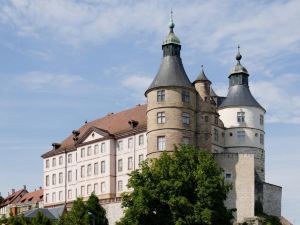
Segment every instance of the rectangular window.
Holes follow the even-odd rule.
[[[139,135],[139,145],[143,145],[144,143],[144,135]]]
[[[241,143],[245,142],[245,131],[237,131],[237,138],[240,144]]]
[[[101,172],[102,174],[105,173],[105,161],[101,161]]]
[[[104,153],[105,151],[105,143],[101,143],[101,153]]]
[[[94,193],[97,194],[99,193],[99,191],[98,188],[99,190],[98,183],[95,183],[94,186]]]
[[[59,184],[62,184],[63,182],[63,173],[61,171],[59,174]]]
[[[50,166],[49,159],[47,159],[46,162],[46,168],[49,168]]]
[[[190,114],[185,112],[183,112],[182,115],[182,120],[183,124],[188,125],[190,124]]]
[[[182,102],[189,103],[190,101],[190,93],[189,92],[184,90],[183,92],[182,90]]]
[[[142,155],[141,153],[138,157],[139,162],[139,166],[141,163],[144,159],[143,153]]]
[[[225,180],[232,180],[232,173],[228,172],[225,172],[224,177],[225,175]]]
[[[182,140],[182,144],[188,145],[189,143],[190,145],[190,138],[188,137],[183,137]]]
[[[264,125],[264,116],[262,115],[260,115],[260,125]]]
[[[59,191],[59,201],[62,201],[63,199],[63,192],[61,191]]]
[[[94,155],[97,155],[99,152],[99,145],[97,144],[95,145],[94,146]]]
[[[91,156],[92,154],[92,147],[90,145],[87,149],[87,156]]]
[[[204,117],[205,121],[205,122],[209,122],[209,117],[207,116]]]
[[[120,159],[118,161],[118,172],[122,172],[123,168],[123,161],[124,160]]]
[[[215,124],[218,125],[218,117],[216,115],[215,120]]]
[[[165,136],[158,136],[157,139],[157,149],[161,151],[166,149],[166,141]]]
[[[128,159],[128,170],[132,170],[133,168],[133,159],[134,158],[130,157]]]
[[[46,203],[50,202],[49,201],[49,194],[46,194]]]
[[[56,185],[56,174],[53,174],[52,177],[52,185]]]
[[[120,180],[118,182],[118,192],[124,191],[123,190],[123,182],[124,181]]]
[[[70,169],[68,172],[68,182],[72,182],[72,171]]]
[[[72,199],[72,190],[68,190],[68,199]]]
[[[56,158],[53,158],[52,161],[52,167],[55,167],[56,165]]]
[[[264,134],[260,134],[260,144],[264,144]]]
[[[128,147],[129,149],[133,148],[133,138],[129,138],[128,141]]]
[[[157,102],[161,102],[165,101],[165,90],[158,90],[157,93]]]
[[[123,149],[123,141],[118,141],[117,147],[118,151],[122,151]]]
[[[217,141],[219,140],[219,133],[217,129],[214,129],[214,140]]]
[[[59,159],[59,165],[63,165],[63,156],[60,156]]]
[[[81,178],[84,178],[85,176],[85,166],[81,166]]]
[[[81,158],[84,158],[85,156],[85,148],[82,148],[81,151]]]
[[[246,122],[245,121],[245,112],[237,112],[237,122],[242,123]]]
[[[165,112],[158,112],[157,115],[157,122],[158,124],[162,124],[165,123],[166,119],[165,116]]]
[[[68,162],[69,164],[72,163],[72,154],[69,154],[68,157]]]
[[[99,164],[98,163],[94,163],[94,175],[98,175],[99,173]]]
[[[101,193],[105,193],[106,191],[106,187],[105,182],[101,182]]]
[[[52,202],[56,202],[56,192],[53,192],[52,195]]]
[[[208,134],[210,133],[205,133],[204,135],[204,139],[207,140],[209,140],[210,135]]]
[[[87,184],[87,195],[90,195],[92,192],[92,187],[90,183],[88,186]]]
[[[87,175],[88,177],[92,175],[92,165],[90,164],[88,164],[87,169]]]
[[[81,186],[81,196],[84,196],[85,194],[85,187],[83,186]]]
[[[49,186],[50,182],[50,179],[48,174],[46,177],[46,186]]]

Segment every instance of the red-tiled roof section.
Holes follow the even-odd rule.
[[[19,198],[17,197],[23,197],[21,196],[29,192],[26,191],[28,190],[22,189],[20,190],[19,190],[7,196],[4,200],[0,205],[0,207],[15,203],[17,202]]]
[[[83,125],[82,127],[78,129],[80,131],[80,135],[78,136],[79,140],[87,130],[92,127],[96,127],[101,129],[106,130],[111,134],[117,134],[131,130],[131,129],[128,123],[129,120],[134,120],[139,122],[137,128],[145,127],[147,123],[146,118],[146,111],[147,105],[137,105],[136,107],[126,110],[113,114],[109,114],[102,118],[95,120]],[[71,134],[63,141],[58,149],[52,150],[42,155],[43,159],[49,157],[65,151],[74,147],[73,135]]]
[[[32,192],[27,193],[20,199],[19,203],[23,203],[30,202],[35,203],[39,202],[43,200],[43,189],[39,189],[39,190]]]

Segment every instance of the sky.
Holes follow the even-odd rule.
[[[0,0],[0,191],[4,197],[12,188],[20,189],[25,183],[30,191],[42,185],[42,162],[41,155],[51,149],[51,143],[61,141],[86,121],[90,121],[112,112],[117,112],[145,102],[144,92],[156,74],[162,58],[161,44],[168,31],[170,8],[174,10],[175,33],[180,38],[182,46],[181,54],[185,69],[192,82],[199,73],[202,65],[215,90],[218,95],[226,95],[228,87],[228,77],[230,69],[234,66],[237,46],[241,45],[242,63],[250,72],[250,87],[254,97],[267,109],[265,142],[266,158],[266,181],[283,187],[282,206],[282,214],[295,224],[300,224],[300,153],[298,149],[300,137],[300,31],[299,27],[300,15],[300,0],[231,0],[191,1],[169,0],[134,1],[102,0]]]

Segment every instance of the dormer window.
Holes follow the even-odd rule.
[[[191,102],[190,101],[190,93],[188,91],[184,90],[183,92],[182,90],[182,102],[187,103]]]
[[[244,123],[245,121],[245,112],[237,112],[237,122],[240,123]]]
[[[157,93],[157,102],[161,102],[165,101],[165,90],[158,90]]]

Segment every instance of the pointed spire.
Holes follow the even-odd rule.
[[[203,68],[205,66],[201,65],[201,69],[202,68],[200,73],[194,82],[199,81],[209,81],[210,82],[206,76]]]
[[[168,26],[170,29],[169,33],[165,39],[163,43],[163,45],[172,44],[180,45],[180,39],[174,34],[174,30],[175,24],[173,20],[173,11],[171,8],[170,17],[169,24]]]
[[[236,56],[236,59],[240,65],[240,60],[242,59],[242,55],[240,53],[240,45],[238,45],[238,52]]]
[[[171,7],[170,15],[170,19],[169,24],[170,32],[173,32],[173,28],[175,27],[175,24],[173,20],[173,11]]]
[[[231,71],[229,76],[231,76],[233,74],[243,73],[249,75],[249,74],[246,68],[243,66],[242,65],[240,62],[241,58],[242,60],[242,55],[240,53],[240,45],[238,45],[238,51],[235,58],[237,61],[237,63]]]

